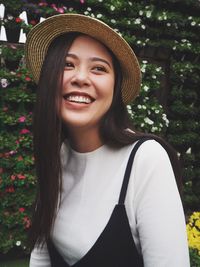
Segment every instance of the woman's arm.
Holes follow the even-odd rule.
[[[174,175],[169,158],[167,153],[161,145],[155,141],[151,140],[144,143],[139,149],[134,162],[134,172],[132,172],[134,176],[135,196],[134,203],[136,214],[136,220],[141,246],[142,253],[145,267],[190,267],[185,219],[181,201],[176,184]]]

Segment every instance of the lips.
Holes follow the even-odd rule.
[[[63,97],[65,100],[66,101],[77,103],[85,104],[89,104],[93,102],[95,99],[88,94],[86,93],[75,92],[71,92],[71,93],[64,94]]]

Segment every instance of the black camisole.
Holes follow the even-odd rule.
[[[79,260],[75,264],[71,265],[68,264],[59,253],[51,240],[47,241],[47,246],[49,253],[52,267],[143,267],[143,263],[142,256],[138,252],[135,245],[132,235],[124,203],[125,199],[130,176],[133,161],[137,150],[142,143],[151,138],[144,138],[139,140],[133,148],[129,157],[125,172],[121,190],[118,203],[115,206],[108,222],[103,231],[89,251]]]

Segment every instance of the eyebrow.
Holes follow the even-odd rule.
[[[111,64],[106,60],[102,58],[96,57],[90,57],[92,58],[88,58],[93,62],[98,61],[100,61],[107,64],[111,69]],[[78,55],[77,57],[76,55],[72,53],[69,53],[65,56],[67,57],[71,57],[75,59],[78,59]]]

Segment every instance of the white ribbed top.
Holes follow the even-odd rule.
[[[119,149],[114,149],[105,145],[91,152],[85,153],[79,153],[69,148],[68,143],[63,143],[61,150],[63,169],[63,181],[62,200],[61,207],[56,218],[54,230],[52,234],[53,241],[59,252],[70,265],[72,265],[84,256],[91,248],[105,227],[118,200],[123,180],[124,173],[129,155],[134,145],[130,145]],[[151,140],[145,142],[139,149],[136,155],[132,170],[125,201],[126,209],[133,237],[138,251],[143,253],[144,267],[189,267],[189,262],[188,249],[185,225],[184,215],[173,172],[167,153],[157,141]],[[31,254],[30,267],[51,267],[46,246],[42,249],[36,247]]]

